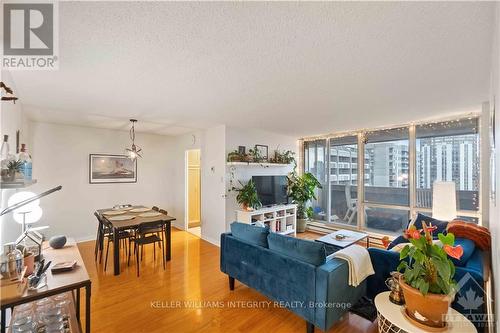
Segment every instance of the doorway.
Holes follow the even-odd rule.
[[[186,150],[186,225],[187,231],[201,238],[201,166],[200,149]]]

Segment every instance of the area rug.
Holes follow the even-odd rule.
[[[377,311],[375,306],[372,300],[364,296],[357,303],[351,307],[349,311],[362,317],[372,322],[377,318]]]

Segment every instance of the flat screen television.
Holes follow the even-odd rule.
[[[255,185],[258,196],[263,206],[268,206],[280,204],[288,204],[287,187],[287,176],[253,176],[252,179]]]

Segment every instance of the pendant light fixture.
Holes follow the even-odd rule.
[[[132,148],[127,148],[125,149],[127,156],[131,159],[136,161],[137,157],[141,157],[142,159],[142,155],[140,154],[142,150],[143,149],[135,145],[135,123],[138,121],[135,119],[129,119],[132,124],[130,131],[130,138],[132,142],[131,147]]]

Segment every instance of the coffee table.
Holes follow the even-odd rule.
[[[408,320],[403,313],[404,307],[400,305],[393,304],[389,299],[390,291],[380,293],[376,296],[374,302],[377,310],[378,326],[379,333],[428,333],[429,329],[424,329],[415,325]],[[476,333],[477,331],[474,325],[464,316],[454,309],[450,308],[447,317],[448,325],[446,329],[440,331],[440,333]]]
[[[328,254],[332,253],[340,249],[342,249],[354,244],[361,240],[366,239],[366,247],[369,248],[369,237],[367,233],[360,232],[348,230],[344,230],[342,229],[316,239],[316,241],[321,242],[327,245]],[[343,235],[347,237],[343,239],[336,239],[335,235]]]

